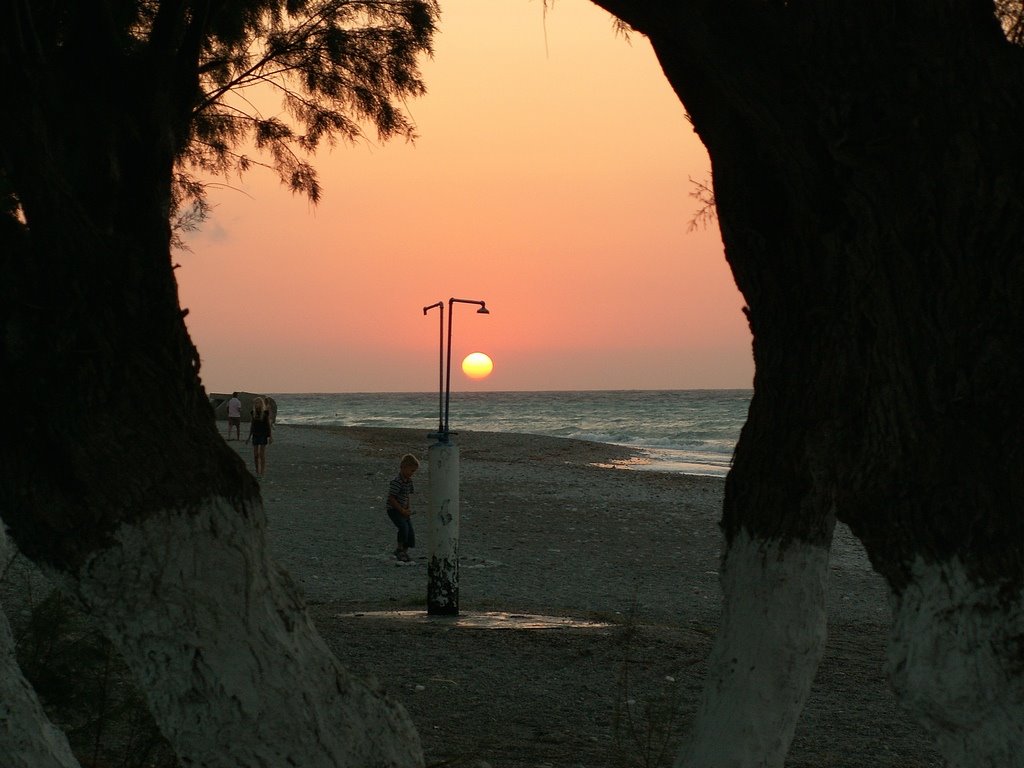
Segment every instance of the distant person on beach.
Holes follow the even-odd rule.
[[[234,428],[236,435],[235,439],[240,440],[241,409],[242,405],[237,392],[233,392],[232,396],[227,403],[227,422],[228,420],[227,437],[228,442],[232,440],[231,436],[232,428]]]
[[[271,430],[271,418],[270,411],[264,398],[256,397],[253,402],[253,408],[251,415],[250,430],[246,442],[252,441],[255,470],[257,477],[262,477],[266,471],[266,446],[273,441]]]
[[[408,563],[410,559],[407,549],[415,547],[415,534],[411,520],[412,512],[410,496],[414,491],[412,478],[419,467],[419,460],[411,454],[407,454],[402,457],[398,475],[390,482],[387,499],[387,514],[397,528],[397,547],[394,554],[397,560]]]

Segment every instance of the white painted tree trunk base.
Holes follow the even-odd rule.
[[[894,603],[894,624],[889,649],[890,676],[902,704],[929,727],[951,768],[1004,768],[1024,765],[1024,594],[1001,600],[994,587],[972,582],[961,562],[927,563],[919,559],[913,569],[915,580]]]
[[[6,615],[0,609],[0,764],[5,768],[79,768],[79,763],[72,753],[64,734],[49,721],[32,686],[24,677],[16,661],[14,641]],[[0,569],[8,563],[10,556],[5,530],[0,522]]]
[[[826,643],[826,605],[829,549],[792,540],[784,549],[777,541],[753,539],[742,530],[727,549],[721,576],[724,598],[723,618],[710,654],[708,674],[690,741],[684,745],[676,762],[677,768],[782,768],[801,711],[805,703]]]
[[[117,530],[114,544],[93,557],[75,578],[55,574],[101,623],[133,672],[161,729],[185,764],[216,768],[276,768],[292,765],[310,768],[422,766],[424,761],[419,737],[403,707],[378,690],[375,683],[358,680],[339,664],[312,625],[299,594],[287,575],[270,560],[265,547],[263,506],[254,503],[239,510],[225,499],[216,499],[190,512],[169,511]]]

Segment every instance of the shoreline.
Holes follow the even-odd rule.
[[[654,470],[726,476],[734,448],[747,415],[751,394],[733,390],[635,390],[631,391],[501,392],[455,392],[452,399],[453,429],[463,431],[559,437],[626,447],[644,456]],[[439,417],[437,395],[428,393],[331,393],[280,395],[280,425],[341,426],[432,430]]]

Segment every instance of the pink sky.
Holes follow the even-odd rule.
[[[315,209],[260,170],[211,196],[215,214],[189,242],[193,252],[175,254],[182,304],[189,309],[188,326],[202,358],[202,377],[208,392],[434,391],[438,382],[438,313],[423,316],[421,307],[453,297],[486,300],[491,315],[476,315],[472,306],[455,305],[452,390],[645,389],[744,388],[752,385],[750,336],[716,228],[686,231],[697,207],[690,179],[708,181],[708,159],[644,37],[616,35],[610,16],[584,0],[558,0],[545,16],[540,0],[445,0],[434,59],[422,65],[429,95],[407,104],[420,136],[414,144],[365,142],[322,149],[315,160],[325,194]],[[475,382],[462,375],[458,362],[471,351],[485,351],[495,362],[492,376]]]

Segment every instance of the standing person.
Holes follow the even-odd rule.
[[[233,392],[232,396],[227,403],[227,419],[228,423],[227,434],[228,432],[227,440],[232,441],[231,435],[232,428],[234,428],[236,435],[235,439],[240,440],[241,409],[242,405],[237,392]]]
[[[411,520],[412,512],[410,496],[414,491],[412,478],[419,466],[419,460],[411,454],[407,454],[402,457],[398,474],[389,484],[386,510],[389,517],[397,528],[397,547],[394,554],[397,560],[409,563],[410,559],[407,550],[415,546],[415,534]]]
[[[273,441],[272,434],[270,411],[264,398],[256,397],[253,402],[253,408],[251,415],[250,430],[246,442],[252,441],[255,470],[257,477],[263,477],[266,471],[266,446]]]

